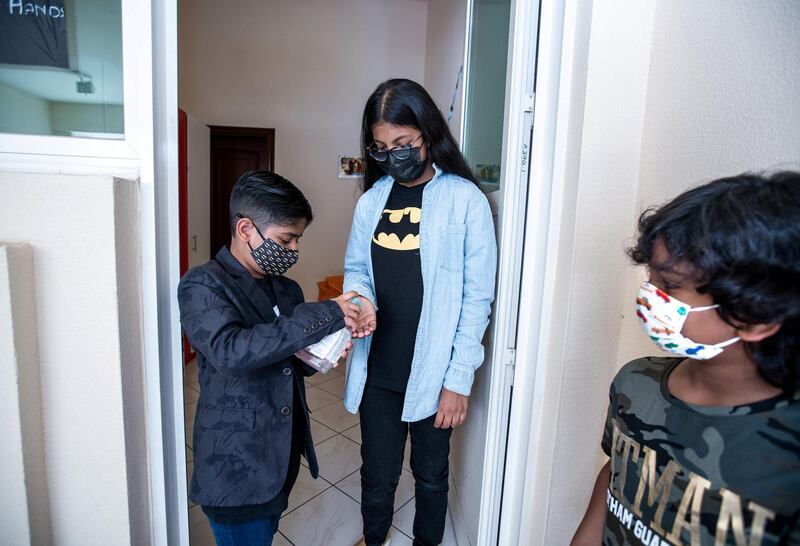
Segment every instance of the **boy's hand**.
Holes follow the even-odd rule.
[[[443,429],[455,427],[464,423],[467,415],[468,405],[468,397],[442,388],[439,407],[435,418],[434,427]]]
[[[338,297],[332,300],[338,304],[344,315],[345,323],[346,327],[352,332],[356,331],[360,315],[362,311],[360,306],[350,301],[359,295],[355,292],[351,291],[345,293]]]
[[[361,312],[357,324],[356,329],[353,333],[353,336],[357,338],[363,338],[372,334],[375,330],[377,325],[376,320],[376,311],[372,302],[368,299],[362,296],[358,296],[358,300],[360,303],[360,308]]]

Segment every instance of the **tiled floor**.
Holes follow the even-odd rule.
[[[344,386],[344,373],[332,369],[328,374],[318,374],[306,380],[309,405],[312,412],[312,432],[320,465],[320,479],[314,480],[305,466],[301,467],[300,474],[290,497],[289,507],[282,517],[279,534],[275,537],[274,546],[352,546],[361,537],[360,491],[360,449],[361,435],[358,418],[345,410],[342,401]],[[414,483],[408,464],[408,445],[403,473],[397,490],[395,504],[396,510],[392,532],[392,546],[410,546],[411,541],[414,513]],[[191,433],[199,390],[196,361],[186,366],[185,381],[185,407],[187,442],[187,471],[191,477],[192,466]],[[206,518],[199,507],[190,502],[189,518],[191,546],[214,546],[214,540]],[[443,546],[457,545],[449,513]]]

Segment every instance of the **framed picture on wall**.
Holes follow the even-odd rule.
[[[338,178],[343,179],[359,178],[363,176],[364,166],[364,162],[363,158],[352,156],[339,156],[338,173]]]

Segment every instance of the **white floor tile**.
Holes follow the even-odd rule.
[[[336,369],[331,369],[328,373],[324,374],[320,373],[317,373],[312,376],[306,378],[306,383],[309,385],[318,385],[344,376],[344,374]]]
[[[344,398],[345,378],[342,374],[334,379],[319,384],[318,387],[340,398]]]
[[[199,392],[193,386],[184,385],[184,404],[195,403],[199,400]]]
[[[185,446],[186,456],[187,463],[193,461],[193,450],[191,449],[187,446]]]
[[[391,532],[391,546],[413,546],[413,540],[407,536],[398,529],[396,527],[392,527]]]
[[[292,546],[292,543],[285,537],[279,532],[274,537],[273,542],[273,546]]]
[[[337,433],[331,429],[312,419],[311,420],[311,432],[313,440],[315,446],[336,435]]]
[[[396,510],[404,506],[407,502],[413,498],[415,493],[413,477],[410,472],[403,470],[400,479],[395,495],[395,503],[394,505]],[[334,485],[359,503],[361,500],[361,484],[360,471],[357,471]]]
[[[354,441],[360,445],[362,442],[361,429],[360,425],[356,425],[356,426],[346,430],[342,434],[347,437]]]
[[[359,420],[358,416],[347,411],[342,403],[335,403],[312,413],[312,418],[338,432],[342,432],[358,424]]]
[[[458,546],[458,542],[456,536],[453,526],[452,519],[449,510],[448,510],[445,530],[441,546]]]
[[[362,524],[359,504],[354,501],[333,487],[323,493],[285,517],[281,521],[280,530],[290,541],[297,545],[310,546],[352,546],[362,536]]]
[[[413,523],[415,512],[415,505],[413,500],[410,501],[394,514],[393,525],[409,537],[413,537]]]
[[[189,426],[193,426],[194,420],[196,413],[197,404],[196,403],[186,403],[184,406],[184,418],[185,424]]]
[[[198,374],[199,374],[198,364],[196,359],[194,359],[184,367],[184,385],[192,385],[199,386]],[[197,390],[199,391],[199,387]]]
[[[360,449],[358,445],[341,435],[338,435],[316,446],[316,452],[319,463],[320,471],[320,476],[329,482],[335,484],[357,470],[361,464]]]
[[[215,540],[207,519],[199,506],[195,506],[189,509],[190,542],[191,546],[215,546]]]
[[[193,469],[193,462],[190,461],[186,463],[187,477],[187,489],[190,488],[191,481]],[[191,499],[190,499],[188,500],[189,506],[190,508],[196,505],[195,504]]]
[[[415,501],[411,500],[394,515],[394,526],[408,536],[413,538],[413,524],[415,513]],[[457,546],[456,536],[452,524],[452,519],[448,511],[446,518],[446,523],[442,546]],[[394,546],[394,539],[391,544]]]
[[[184,409],[185,433],[186,445],[191,448],[193,446],[192,437],[195,414],[196,414],[196,404],[185,404]]]
[[[411,441],[409,436],[406,443],[404,455],[404,461],[403,466],[406,470],[411,471],[410,459],[411,451]]]
[[[340,405],[342,399],[328,392],[317,387],[308,387],[306,390],[306,399],[310,411],[313,412],[330,405],[338,402]]]
[[[288,508],[285,513],[288,513],[299,507],[326,490],[332,486],[322,478],[314,480],[305,466],[301,466],[297,481],[294,486],[290,495]]]

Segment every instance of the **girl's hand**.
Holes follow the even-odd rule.
[[[376,319],[376,311],[372,302],[368,299],[362,296],[357,297],[361,307],[361,311],[357,321],[355,330],[352,333],[353,337],[362,338],[369,336],[374,332],[377,326]]]
[[[434,424],[435,428],[449,428],[459,426],[464,423],[467,415],[468,405],[468,397],[448,390],[443,388],[440,395],[440,401]]]

